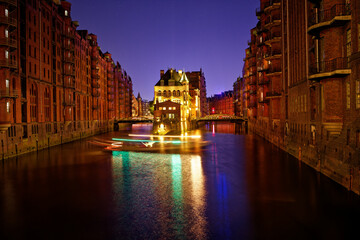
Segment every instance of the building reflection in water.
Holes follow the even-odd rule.
[[[192,191],[192,195],[193,201],[192,199],[194,215],[196,216],[196,220],[192,226],[196,239],[206,239],[206,229],[207,225],[205,217],[205,181],[202,167],[201,158],[200,156],[192,156],[191,161],[191,175]]]
[[[173,201],[172,212],[172,216],[174,220],[174,225],[173,227],[175,231],[175,238],[180,238],[184,236],[184,228],[185,220],[184,222],[183,196],[182,173],[182,166],[181,159],[180,155],[175,154],[171,156],[172,184],[172,193]]]
[[[218,234],[227,238],[231,237],[230,223],[229,212],[229,200],[228,198],[229,194],[228,189],[229,185],[227,179],[227,177],[225,173],[219,170],[218,159],[217,148],[216,144],[212,144],[212,164],[214,165],[216,173],[215,177],[216,179],[216,190],[217,212],[216,214],[218,219],[217,224]]]
[[[197,155],[179,154],[167,154],[124,152],[119,152],[113,151],[113,191],[116,208],[114,214],[116,217],[116,225],[123,226],[126,220],[128,228],[125,232],[130,235],[123,237],[128,237],[135,233],[138,238],[146,238],[150,237],[154,238],[179,239],[187,238],[194,239],[207,239],[207,221],[205,216],[206,200],[206,196],[205,179],[202,164],[201,157]],[[117,228],[116,232],[123,231],[123,230]]]

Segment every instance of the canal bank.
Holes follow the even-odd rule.
[[[114,129],[114,120],[100,121],[95,120],[93,121],[87,121],[52,123],[43,123],[23,125],[14,125],[7,131],[0,134],[0,140],[1,144],[0,153],[0,159],[2,160],[31,152],[70,142],[100,134],[113,131]]]
[[[360,160],[360,153],[355,147],[349,144],[346,134],[345,129],[352,126],[345,126],[338,136],[329,136],[325,138],[317,136],[315,131],[309,136],[306,135],[306,131],[302,131],[301,129],[290,131],[285,127],[287,126],[267,127],[263,122],[257,121],[249,121],[249,131],[254,133],[262,137],[279,148],[295,157],[300,161],[304,163],[338,183],[349,190],[354,192],[360,196],[360,168],[359,164]]]

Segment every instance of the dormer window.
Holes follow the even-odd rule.
[[[68,16],[68,10],[65,10],[64,14],[66,15],[64,16]]]

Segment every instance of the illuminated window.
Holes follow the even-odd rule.
[[[8,9],[5,9],[5,16],[8,17],[8,13],[9,13]]]
[[[166,107],[163,107],[163,110],[166,110]]]
[[[173,110],[176,110],[176,107],[173,107]]]
[[[68,12],[69,11],[65,10],[65,16],[68,16]]]
[[[358,51],[360,51],[360,22],[358,25]]]
[[[357,80],[356,83],[356,108],[359,109],[360,107],[360,80]]]
[[[172,110],[172,107],[169,107],[169,110]]]
[[[8,50],[5,50],[5,58],[8,59],[9,58],[9,54]]]
[[[9,32],[6,28],[5,30],[5,37],[8,38],[8,34]]]
[[[159,106],[159,110],[162,110],[164,108],[160,107]]]
[[[346,83],[346,108],[349,109],[350,109],[350,83]]]
[[[5,82],[6,84],[6,93],[9,93],[10,87],[10,82],[7,78]]]
[[[348,61],[349,63],[350,59],[349,57],[351,56],[351,29],[348,29],[346,33],[346,56],[348,57]]]
[[[6,109],[7,113],[10,113],[10,103],[8,100],[6,103]]]

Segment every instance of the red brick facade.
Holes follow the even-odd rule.
[[[233,91],[227,91],[220,94],[217,94],[213,96],[208,98],[208,103],[209,111],[210,115],[215,114],[221,114],[234,115],[234,108]]]
[[[359,141],[360,121],[360,79],[359,75],[360,43],[360,3],[356,0],[261,0],[260,8],[256,11],[259,21],[257,27],[251,30],[251,39],[246,54],[244,66],[244,75],[245,83],[243,87],[245,103],[242,111],[247,111],[250,129],[266,138],[333,179],[360,194],[360,145]],[[241,95],[236,95],[235,101],[241,101]]]
[[[98,45],[96,35],[90,34],[85,30],[77,30],[78,23],[71,20],[71,3],[66,1],[34,0],[29,1],[21,0],[5,0],[0,2],[0,135],[1,145],[0,154],[5,157],[53,145],[113,129],[114,120],[131,116],[131,107],[132,85],[131,78],[121,68],[120,64],[113,61],[110,53],[103,53]]]

